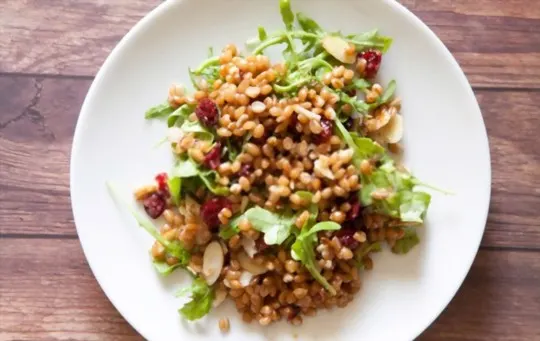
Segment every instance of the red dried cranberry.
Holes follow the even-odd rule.
[[[209,127],[214,126],[218,123],[219,115],[219,111],[215,103],[211,99],[205,98],[199,101],[198,105],[195,110],[196,115],[201,122],[205,125]]]
[[[220,221],[218,216],[221,210],[224,208],[232,209],[232,205],[230,201],[224,197],[215,197],[208,200],[201,205],[200,213],[203,220],[208,226],[210,228],[216,228],[220,226]]]
[[[332,136],[333,132],[334,125],[333,121],[327,120],[329,119],[322,118],[320,122],[322,129],[321,133],[312,135],[312,139],[314,143],[319,144],[321,144],[329,141]]]
[[[343,228],[339,230],[336,234],[336,235],[339,239],[342,245],[347,247],[352,250],[353,249],[357,248],[359,246],[359,242],[355,239],[354,240],[354,235],[357,231],[355,228],[351,227],[343,227]]]
[[[165,173],[160,173],[155,176],[155,181],[157,182],[159,191],[168,191],[168,185],[167,183],[168,179],[168,175]]]
[[[263,252],[270,247],[270,246],[265,242],[263,237],[260,237],[260,238],[256,240],[256,242],[255,246],[258,252]]]
[[[365,69],[364,74],[366,78],[374,78],[378,72],[382,59],[382,55],[381,51],[375,49],[371,49],[358,53],[358,57],[366,60],[366,65]]]
[[[253,168],[251,164],[243,164],[240,170],[239,174],[240,176],[249,177],[251,174],[253,170]]]
[[[361,209],[361,205],[359,201],[357,200],[355,200],[350,203],[351,204],[351,208],[347,213],[347,220],[354,220],[359,216]]]
[[[161,195],[158,192],[153,193],[143,200],[143,205],[146,212],[151,218],[155,219],[161,216],[161,215],[165,209],[166,205],[165,198]]]
[[[217,142],[215,145],[212,149],[211,151],[206,154],[203,162],[205,166],[213,170],[217,169],[219,166],[221,162],[220,157],[221,159],[221,143]]]
[[[357,93],[356,89],[351,89],[347,91],[344,92],[350,97],[356,97]]]

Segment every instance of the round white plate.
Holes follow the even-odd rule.
[[[174,82],[189,84],[187,67],[196,65],[206,57],[209,45],[219,49],[231,41],[241,46],[247,38],[256,36],[257,26],[262,25],[270,30],[282,28],[277,0],[171,0],[164,3],[142,20],[118,45],[98,74],[85,100],[76,129],[71,160],[71,196],[77,230],[87,259],[96,277],[109,299],[134,328],[149,340],[261,340],[412,340],[431,324],[453,297],[464,279],[476,254],[485,226],[490,194],[490,164],[488,142],[481,114],[470,86],[455,60],[437,37],[417,18],[396,2],[388,0],[293,0],[293,10],[307,12],[329,30],[340,30],[351,33],[377,28],[394,39],[394,44],[384,58],[381,72],[382,84],[396,78],[405,120],[405,163],[421,180],[456,192],[452,197],[434,193],[425,228],[421,229],[421,244],[404,257],[385,252],[375,256],[375,270],[363,273],[364,287],[350,306],[306,318],[301,328],[282,323],[267,328],[242,323],[232,304],[222,306],[197,323],[183,322],[176,311],[181,304],[173,295],[174,290],[190,281],[180,270],[164,280],[153,271],[148,253],[152,241],[127,213],[119,210],[108,194],[105,183],[110,181],[118,183],[127,199],[135,186],[149,182],[157,172],[170,170],[172,160],[167,146],[156,148],[156,144],[165,136],[166,127],[162,122],[146,122],[143,116],[146,109],[165,100],[169,85]],[[222,337],[216,321],[225,315],[231,318],[231,332]]]

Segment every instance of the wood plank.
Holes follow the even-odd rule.
[[[0,234],[30,235],[37,234],[75,236],[69,196],[69,160],[72,136],[79,109],[90,82],[85,80],[18,77],[0,77],[0,179]],[[540,116],[536,114],[540,96],[540,92],[477,91],[477,96],[482,108],[490,139],[493,171],[493,194],[487,229],[483,242],[483,246],[499,246],[540,248],[540,211],[540,149],[535,147],[540,120]]]
[[[0,37],[0,72],[19,72],[93,76],[117,41],[143,16],[158,4],[159,0],[141,1],[118,0],[113,3],[104,1],[86,0],[49,1],[48,9],[44,11],[41,1],[0,2],[0,19],[2,30]],[[406,0],[401,1],[423,20],[436,32],[455,55],[474,86],[540,88],[540,2],[525,0],[491,0],[471,1]],[[16,14],[25,12],[22,18]]]
[[[0,243],[0,294],[3,298],[0,302],[0,340],[7,340],[125,340],[141,340],[139,336],[121,317],[107,300],[92,275],[83,256],[77,240],[23,239],[2,239]],[[481,251],[473,265],[472,270],[458,294],[438,320],[422,336],[419,340],[497,340],[504,341],[533,340],[540,336],[540,326],[537,322],[540,318],[540,252]]]

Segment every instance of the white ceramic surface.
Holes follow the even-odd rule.
[[[378,27],[383,33],[394,37],[394,44],[384,59],[381,74],[384,83],[393,78],[397,80],[398,94],[402,98],[405,132],[406,163],[421,180],[455,191],[454,197],[434,193],[425,228],[421,229],[421,244],[404,257],[387,252],[376,255],[374,271],[363,273],[364,287],[349,307],[306,318],[302,327],[293,327],[284,323],[267,328],[242,324],[231,304],[225,304],[197,324],[182,321],[177,312],[180,303],[171,293],[190,280],[180,270],[164,280],[151,267],[148,251],[152,241],[126,212],[119,211],[106,190],[105,181],[113,181],[120,185],[125,196],[129,197],[131,188],[149,181],[156,172],[169,170],[172,161],[167,147],[155,148],[156,143],[165,136],[165,124],[145,121],[143,115],[147,108],[163,101],[172,82],[188,82],[187,67],[196,65],[205,58],[208,46],[219,48],[232,41],[240,45],[248,38],[256,35],[257,25],[262,24],[270,30],[282,28],[277,0],[169,0],[145,17],[118,45],[98,74],[84,103],[75,134],[71,164],[71,194],[76,226],[88,262],[105,293],[130,324],[149,340],[304,340],[411,340],[421,333],[441,312],[454,295],[465,277],[475,256],[484,230],[490,194],[490,166],[488,142],[481,114],[471,88],[455,60],[439,40],[422,22],[400,5],[390,0],[292,0],[294,9],[308,13],[328,29],[358,32]],[[231,317],[231,332],[222,337],[216,321],[223,316]]]

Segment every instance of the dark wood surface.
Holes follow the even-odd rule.
[[[88,267],[75,232],[69,197],[69,161],[72,136],[80,107],[94,75],[116,42],[143,16],[158,4],[157,0],[138,1],[128,0],[15,0],[0,2],[0,340],[138,340],[142,339],[121,317],[103,294]],[[492,195],[487,227],[480,251],[464,284],[448,307],[419,340],[540,340],[540,109],[540,0],[403,0],[403,4],[413,11],[437,33],[453,53],[468,76],[480,104],[489,135],[492,163]]]

